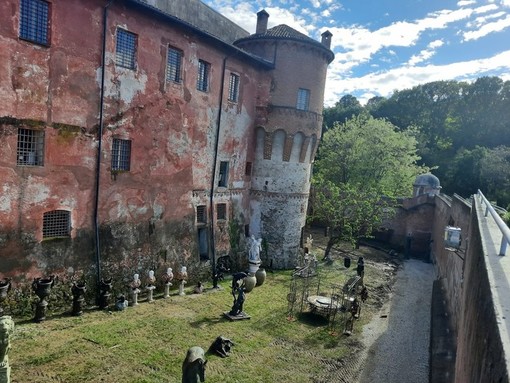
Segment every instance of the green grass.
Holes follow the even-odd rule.
[[[221,290],[206,289],[205,294],[178,296],[176,290],[168,300],[160,298],[151,303],[140,301],[140,305],[121,312],[113,311],[86,310],[82,317],[60,316],[48,316],[46,321],[38,324],[27,321],[17,323],[10,352],[11,376],[12,383],[77,382],[115,382],[132,383],[180,382],[182,362],[188,348],[197,345],[206,351],[217,336],[222,335],[232,339],[235,345],[228,359],[207,353],[208,362],[205,380],[209,383],[248,382],[310,382],[316,380],[325,366],[349,358],[363,325],[377,308],[370,305],[371,298],[363,308],[362,319],[356,322],[354,336],[344,336],[339,324],[335,334],[325,320],[307,313],[297,314],[289,321],[287,296],[291,278],[291,272],[268,273],[265,283],[247,294],[244,310],[252,319],[232,322],[223,317],[223,312],[231,310],[232,300],[228,279],[220,283]],[[342,284],[355,273],[354,268],[346,270],[337,259],[331,266],[321,266],[321,291],[328,293],[331,283]],[[365,279],[374,288],[387,284],[388,276],[382,268],[366,265]]]

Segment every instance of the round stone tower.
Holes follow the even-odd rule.
[[[322,33],[322,42],[318,42],[299,32],[285,25],[279,25],[267,30],[268,14],[264,10],[258,13],[256,33],[234,43],[239,47],[273,63],[274,67],[271,72],[271,82],[268,101],[259,101],[257,124],[255,128],[256,144],[253,164],[250,205],[250,234],[263,238],[268,247],[267,260],[262,253],[264,263],[272,262],[274,268],[287,269],[296,266],[306,216],[310,185],[311,168],[321,134],[325,82],[328,64],[333,60],[335,54],[330,50],[331,32]]]

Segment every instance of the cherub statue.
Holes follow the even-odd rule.
[[[249,249],[249,262],[255,263],[259,263],[261,261],[260,256],[260,252],[262,249],[261,242],[262,244],[262,238],[257,239],[256,240],[254,235],[253,234],[250,238]]]

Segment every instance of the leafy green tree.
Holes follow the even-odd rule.
[[[413,128],[402,132],[389,122],[381,119],[376,119],[366,113],[348,119],[344,124],[336,124],[326,132],[319,148],[319,156],[314,166],[312,212],[312,219],[325,223],[331,230],[325,256],[328,257],[332,247],[342,239],[356,243],[360,237],[368,236],[380,225],[388,205],[394,197],[411,195],[412,185],[417,175],[426,172],[427,168],[417,165],[418,157]]]
[[[506,146],[500,146],[493,149],[488,149],[485,156],[481,159],[480,170],[480,183],[486,194],[491,200],[495,200],[498,205],[505,206],[510,203],[510,147]]]
[[[359,114],[363,112],[364,108],[360,103],[355,96],[349,95],[345,95],[337,102],[334,107],[324,109],[323,132],[332,127],[336,121],[342,123],[348,119]]]

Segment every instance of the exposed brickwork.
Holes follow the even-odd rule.
[[[290,159],[290,157],[294,140],[294,137],[291,135],[287,135],[285,142],[284,150],[283,155],[283,161],[288,162]]]

